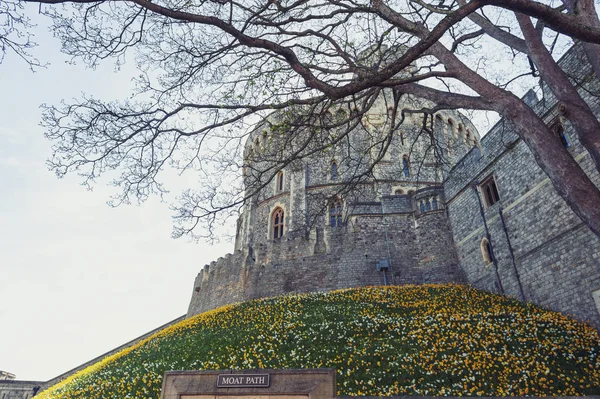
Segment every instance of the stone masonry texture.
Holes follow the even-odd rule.
[[[600,327],[600,317],[592,293],[600,289],[600,241],[570,209],[557,193],[512,125],[501,119],[480,141],[472,125],[460,114],[439,113],[435,119],[432,131],[437,143],[446,143],[442,150],[444,166],[435,160],[418,134],[419,120],[405,121],[404,142],[393,141],[374,178],[341,195],[335,190],[349,178],[345,174],[349,167],[339,160],[339,152],[348,153],[348,148],[335,149],[283,170],[284,184],[281,190],[274,184],[268,184],[248,202],[240,219],[236,251],[204,267],[196,279],[188,312],[189,316],[230,303],[290,293],[321,291],[385,283],[383,273],[376,270],[377,261],[388,260],[390,268],[385,277],[388,284],[467,283],[479,288],[508,295],[566,313]],[[552,93],[544,89],[542,100],[530,91],[523,99],[549,124],[561,120],[570,141],[569,151],[596,184],[600,186],[600,179],[591,159],[579,142],[567,119],[561,119]],[[600,114],[597,94],[600,85],[593,75],[580,48],[576,45],[561,58],[561,65],[569,75],[581,82],[580,92],[596,113]],[[342,227],[330,227],[327,199],[339,196],[345,210]],[[487,207],[479,184],[490,177],[494,179],[500,197],[497,203]],[[285,210],[284,233],[281,238],[273,239],[270,216],[276,207]],[[356,143],[363,142],[378,129],[366,123],[366,129],[354,135]],[[495,262],[485,262],[482,251],[482,240],[488,237]],[[256,138],[269,132],[254,132],[248,140],[249,151],[260,152]],[[411,176],[404,174],[402,158],[410,153]],[[334,159],[339,172],[338,180],[332,180],[328,169]]]
[[[271,160],[296,148],[308,134],[324,140],[331,138],[335,131],[283,131],[261,126],[250,134],[245,147],[244,176],[248,198],[238,222],[234,252],[204,266],[195,279],[187,317],[231,303],[291,293],[323,291],[352,287],[391,284],[458,283],[511,296],[571,315],[600,329],[600,313],[593,296],[600,297],[600,239],[587,228],[560,197],[513,126],[502,119],[481,139],[467,118],[455,111],[439,111],[432,119],[429,135],[423,135],[422,118],[410,114],[402,124],[402,131],[394,136],[375,169],[356,180],[373,158],[381,154],[377,143],[389,120],[386,106],[388,93],[384,90],[381,98],[347,139],[304,159],[278,165]],[[596,185],[600,187],[600,177],[591,158],[579,142],[568,120],[568,110],[560,110],[551,92],[544,86],[541,100],[530,90],[523,100],[550,125],[561,122],[570,143],[568,150]],[[580,93],[596,114],[600,116],[600,84],[592,72],[580,47],[576,44],[559,62],[569,76],[577,80]],[[47,382],[0,380],[0,399],[29,399],[38,385],[42,389],[91,363],[95,359]],[[488,207],[482,184],[494,180],[498,193],[498,201]],[[405,95],[399,107],[430,107],[434,104]],[[275,238],[274,215],[283,211],[282,236]],[[333,203],[338,204],[341,212],[332,224]],[[377,270],[381,261],[387,262],[387,271]],[[274,122],[283,117],[274,114]],[[435,157],[431,144],[436,143]],[[491,251],[491,260],[484,255]]]

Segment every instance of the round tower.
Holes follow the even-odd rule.
[[[247,199],[239,220],[234,254],[205,267],[197,277],[188,316],[228,303],[295,292],[323,291],[357,286],[386,284],[462,282],[445,207],[442,183],[446,174],[463,155],[479,142],[477,132],[467,119],[455,111],[442,111],[426,117],[414,110],[433,109],[433,103],[407,95],[400,96],[384,89],[367,110],[356,104],[338,104],[330,106],[300,107],[271,114],[250,133],[245,144],[243,172]]]

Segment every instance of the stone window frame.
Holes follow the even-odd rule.
[[[478,188],[481,194],[486,209],[492,206],[501,201],[501,197],[499,193],[499,190],[497,182],[493,174],[491,174],[479,183]]]
[[[329,200],[327,208],[327,224],[329,227],[336,228],[342,227],[344,223],[343,222],[344,203],[343,199],[338,196],[335,196]]]
[[[285,171],[281,170],[276,174],[275,181],[275,192],[276,194],[280,193],[284,191],[284,172]]]
[[[443,209],[440,205],[441,205],[441,201],[437,195],[429,195],[431,196],[424,197],[418,200],[417,207],[420,214],[428,213],[437,211]]]
[[[451,136],[455,139],[453,140],[458,140],[459,136],[458,135],[458,123],[451,117],[449,117],[448,120],[449,130],[451,134]]]
[[[395,188],[393,191],[393,195],[397,195],[395,196],[401,195],[405,195],[405,193],[403,189],[401,188]]]
[[[402,170],[404,177],[410,177],[410,158],[408,154],[404,154],[402,157]]]
[[[330,179],[333,181],[337,180],[339,176],[338,169],[338,164],[336,160],[335,159],[331,161],[330,168]]]
[[[487,265],[492,263],[493,261],[491,246],[488,239],[485,236],[480,242],[480,249],[484,263]]]
[[[280,205],[276,205],[271,212],[269,218],[269,238],[276,240],[281,239],[285,233],[285,209]],[[276,219],[280,217],[280,219]]]

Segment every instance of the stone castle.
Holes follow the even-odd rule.
[[[204,267],[197,276],[187,317],[225,304],[290,293],[321,291],[368,285],[393,284],[460,283],[508,295],[572,315],[600,327],[600,242],[558,195],[511,124],[501,119],[482,139],[467,118],[455,111],[440,111],[424,122],[422,114],[393,115],[392,94],[384,92],[345,139],[335,142],[336,120],[348,119],[337,114],[359,111],[340,109],[318,113],[323,129],[311,129],[301,126],[278,133],[284,117],[274,116],[251,133],[246,142],[244,170],[248,198],[238,223],[234,252]],[[551,92],[545,89],[541,100],[531,91],[523,98],[556,132],[549,140],[559,140],[599,186],[600,176],[568,123],[568,110],[559,110]],[[579,48],[574,46],[560,61],[569,74],[584,83],[579,91],[600,115],[597,94],[599,85]],[[306,144],[308,135],[316,142],[333,141],[332,145],[286,164],[277,163],[283,153],[287,157]],[[405,95],[399,99],[397,109],[431,109],[435,104]],[[389,138],[389,124],[403,117],[396,133]],[[372,170],[367,170],[375,158],[379,161]]]
[[[322,110],[307,125],[290,129],[283,114],[272,115],[249,135],[244,150],[244,175],[247,200],[237,225],[235,251],[203,267],[195,280],[187,317],[230,303],[290,293],[322,291],[358,286],[392,284],[458,283],[508,295],[566,313],[600,328],[600,239],[574,214],[558,194],[510,123],[502,119],[482,138],[467,118],[454,110],[439,111],[425,122],[422,115],[398,112],[403,109],[432,108],[433,104],[407,95],[394,99],[392,93],[382,92],[368,112],[357,117],[361,121],[343,137],[334,136],[340,120],[348,120],[344,113],[361,112],[353,109]],[[599,187],[600,175],[568,122],[568,110],[559,109],[551,92],[544,87],[541,100],[531,91],[523,98],[556,132],[549,140],[559,140]],[[564,54],[560,65],[578,82],[581,94],[600,118],[600,84],[577,45]],[[0,399],[26,399],[97,360],[93,360],[47,382],[7,380],[0,381]],[[148,336],[151,332],[101,356],[107,356]],[[317,122],[323,129],[310,129]],[[298,160],[289,154],[304,154]]]

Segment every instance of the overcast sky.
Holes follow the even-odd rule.
[[[128,96],[129,72],[114,74],[111,64],[94,71],[65,63],[66,58],[59,53],[60,44],[40,26],[35,53],[40,60],[52,62],[48,68],[32,73],[23,62],[10,54],[0,66],[0,270],[0,369],[16,374],[18,379],[47,380],[185,313],[192,291],[194,278],[203,265],[232,250],[233,244],[225,243],[213,247],[170,238],[171,223],[168,205],[155,200],[140,206],[125,206],[115,209],[106,205],[112,189],[99,184],[92,193],[83,188],[75,177],[58,180],[44,165],[50,154],[50,146],[40,126],[40,103],[56,104],[62,99],[77,97],[84,91],[105,99],[121,99]]]

